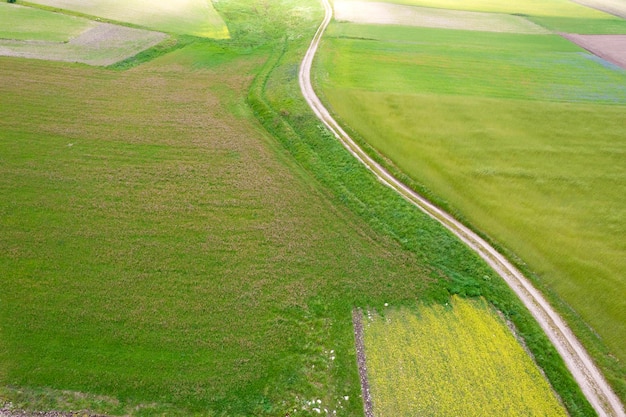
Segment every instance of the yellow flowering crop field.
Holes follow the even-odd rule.
[[[447,305],[423,306],[414,311],[405,309],[386,311],[383,316],[368,312],[368,319],[364,320],[364,337],[368,375],[375,416],[505,416],[568,416],[545,378],[502,319],[484,300],[475,301],[454,297]]]

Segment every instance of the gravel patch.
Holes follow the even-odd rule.
[[[5,407],[0,408],[0,417],[107,417],[103,415],[92,414],[86,411],[71,412],[49,411],[41,412],[43,411],[35,411],[13,410],[10,409],[5,406]]]
[[[358,368],[362,391],[362,395],[364,406],[365,417],[374,417],[373,407],[367,373],[365,350],[363,336],[363,324],[362,320],[363,314],[360,309],[353,309],[353,321]]]

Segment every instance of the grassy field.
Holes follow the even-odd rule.
[[[336,24],[324,44],[317,70],[322,93],[340,118],[375,149],[385,155],[424,192],[485,233],[499,245],[509,248],[525,269],[533,270],[540,286],[564,300],[563,311],[579,314],[595,334],[579,324],[579,334],[585,334],[589,348],[594,351],[623,398],[626,388],[623,364],[626,359],[626,303],[626,284],[621,273],[626,269],[624,240],[626,214],[623,203],[626,181],[623,160],[626,142],[620,123],[626,104],[626,72],[611,65],[604,66],[571,43],[553,36],[475,33],[447,30]]]
[[[454,297],[448,305],[422,306],[414,312],[408,309],[386,310],[383,316],[370,312],[365,320],[364,337],[368,374],[375,415],[380,416],[551,416],[568,416],[544,377],[502,319],[483,301],[472,301]]]
[[[555,35],[533,35],[509,34],[372,25],[336,24],[329,31],[326,44],[323,70],[331,74],[328,90],[342,88],[374,92],[415,94],[430,93],[503,98],[617,104],[626,104],[626,74],[609,67],[603,67],[581,48],[569,41]]]
[[[73,16],[69,16],[57,13],[1,2],[0,5],[0,39],[66,42],[93,26],[95,24],[89,20]]]
[[[29,3],[75,12],[95,17],[99,17],[132,24],[156,30],[170,33],[191,35],[201,37],[221,39],[228,38],[229,34],[228,29],[220,16],[214,8],[211,1],[205,0],[177,0],[167,1],[135,0],[123,2],[112,0],[103,0],[86,2],[81,0],[34,0]]]
[[[0,399],[24,408],[89,409],[99,413],[144,416],[237,416],[316,415],[313,403],[347,417],[363,415],[351,322],[353,306],[380,308],[385,304],[446,303],[451,295],[484,296],[515,323],[573,416],[592,415],[589,407],[551,345],[511,292],[476,256],[441,227],[377,181],[321,127],[302,99],[297,84],[297,66],[323,13],[315,0],[221,0],[216,6],[230,26],[231,40],[177,39],[179,49],[165,55],[155,49],[109,69],[0,57],[0,77],[13,80],[0,86],[0,232]]]
[[[381,305],[384,299],[410,299],[428,295],[440,280],[431,276],[428,267],[394,240],[374,231],[355,214],[329,201],[328,195],[285,155],[258,124],[244,101],[251,79],[273,48],[251,50],[247,45],[275,35],[256,32],[256,38],[241,36],[242,46],[198,42],[173,54],[125,72],[1,57],[0,77],[15,80],[1,86],[0,185],[0,273],[3,289],[0,298],[0,377],[2,397],[22,406],[72,408],[79,404],[104,412],[144,415],[282,415],[296,407],[305,416],[306,401],[319,398],[327,408],[341,408],[348,416],[361,414],[351,331],[351,305]],[[275,16],[299,32],[310,33],[320,16],[318,5],[299,3],[309,9],[273,11],[273,26],[253,19],[248,24],[285,34]],[[239,3],[231,6],[255,19],[255,12]]]

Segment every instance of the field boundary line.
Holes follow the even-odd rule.
[[[374,417],[373,404],[370,392],[369,382],[367,372],[367,365],[364,340],[363,323],[363,313],[361,309],[355,308],[352,313],[353,325],[358,369],[360,380],[365,417]]]
[[[345,131],[330,114],[314,91],[311,81],[312,63],[323,35],[332,18],[333,12],[328,0],[321,0],[325,10],[324,19],[318,28],[302,61],[299,72],[299,83],[303,96],[319,120],[327,127],[349,152],[377,177],[379,181],[391,188],[428,215],[438,221],[481,257],[485,262],[497,272],[517,295],[539,324],[559,353],[589,402],[600,417],[626,417],[623,406],[589,355],[564,321],[542,295],[516,267],[481,237],[447,213],[401,182],[365,152]]]

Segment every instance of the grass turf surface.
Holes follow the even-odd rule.
[[[326,99],[341,118],[375,149],[387,156],[423,190],[529,264],[546,290],[554,291],[594,329],[609,349],[599,354],[614,385],[624,396],[623,362],[626,358],[625,298],[626,284],[620,275],[625,267],[623,234],[626,216],[622,202],[626,183],[622,162],[625,143],[618,121],[624,113],[626,72],[609,65],[603,66],[568,42],[551,36],[474,33],[428,29],[345,25],[336,25],[322,49],[317,73]],[[581,325],[578,333],[587,334],[588,345],[601,343]]]
[[[149,0],[134,0],[123,2],[112,0],[103,0],[86,2],[81,0],[35,0],[30,3],[79,13],[95,17],[99,17],[132,24],[164,32],[210,38],[223,39],[229,36],[228,29],[220,16],[214,8],[212,2],[204,0],[179,0],[154,2]]]
[[[406,309],[386,309],[383,316],[370,312],[364,320],[364,339],[368,373],[375,415],[380,416],[528,416],[533,415],[568,416],[544,377],[502,319],[483,301],[474,301],[453,297],[448,305],[422,306],[414,312]]]

